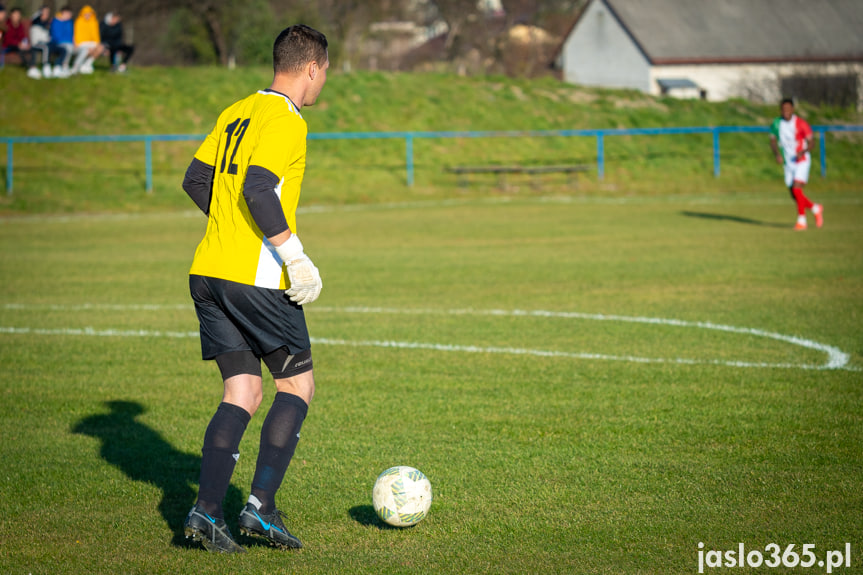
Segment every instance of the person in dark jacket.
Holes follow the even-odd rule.
[[[29,38],[29,28],[28,23],[22,19],[22,14],[21,9],[16,7],[11,10],[5,24],[5,30],[2,37],[2,48],[4,55],[10,53],[18,53],[22,63],[27,70],[28,77],[39,80],[42,76],[41,72],[33,65],[33,61]]]
[[[125,42],[121,15],[117,12],[108,12],[100,26],[100,34],[102,43],[109,52],[112,70],[118,72],[125,72],[128,61],[134,52],[134,46]]]

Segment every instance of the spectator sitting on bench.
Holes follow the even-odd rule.
[[[72,57],[76,52],[74,41],[74,25],[72,9],[68,6],[63,6],[51,22],[49,33],[50,32],[52,43],[65,50],[65,52],[61,66],[61,71],[59,77],[65,77],[72,74],[70,67]],[[55,67],[55,77],[59,76],[58,75]],[[85,49],[84,54],[89,50]]]
[[[66,55],[66,49],[53,42],[50,33],[52,18],[50,6],[43,5],[34,17],[31,23],[29,35],[33,60],[36,66],[36,55],[41,53],[42,63],[42,73],[45,78],[55,77],[60,78],[66,77],[63,73],[61,65]],[[53,71],[51,65],[52,59],[55,64]]]
[[[110,57],[110,62],[113,71],[122,73],[126,71],[127,63],[134,52],[134,46],[125,43],[123,27],[121,15],[117,12],[108,12],[100,26],[100,33],[102,43],[109,53]]]
[[[5,7],[0,3],[0,50],[2,50],[2,42],[6,27],[6,23],[7,15]]]
[[[101,43],[98,18],[94,9],[86,4],[79,12],[74,24],[74,37],[75,47],[78,52],[73,67],[73,73],[90,74],[94,72],[93,61],[106,51]]]
[[[42,77],[41,73],[33,64],[32,56],[29,42],[28,27],[26,23],[22,18],[22,10],[16,7],[11,10],[6,21],[6,29],[3,35],[2,48],[4,55],[10,53],[17,53],[20,57],[22,65],[26,68],[28,77],[38,79]]]

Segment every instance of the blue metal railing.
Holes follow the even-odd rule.
[[[769,128],[761,126],[721,126],[716,127],[687,127],[620,129],[552,130],[496,131],[440,131],[313,133],[308,134],[308,140],[389,139],[401,139],[405,140],[406,168],[406,184],[411,187],[414,182],[414,139],[516,137],[595,137],[597,149],[597,177],[602,180],[605,170],[605,136],[673,135],[694,134],[712,134],[714,176],[719,178],[721,165],[720,144],[720,133],[769,133]],[[152,143],[172,141],[200,141],[205,138],[205,134],[183,134],[179,135],[43,136],[0,137],[0,144],[5,144],[7,148],[6,177],[6,193],[11,196],[14,185],[14,144],[48,143],[145,142],[145,154],[146,189],[148,193],[153,191],[152,164]],[[821,176],[826,177],[827,161],[825,136],[827,132],[863,132],[863,125],[819,125],[812,128],[819,136],[819,145]]]

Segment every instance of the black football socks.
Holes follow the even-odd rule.
[[[272,513],[275,508],[275,494],[282,482],[299,440],[300,430],[308,410],[308,406],[304,400],[295,395],[283,392],[278,392],[262,426],[260,447],[249,501],[263,514]]]
[[[252,416],[240,406],[222,402],[211,420],[206,431],[203,446],[198,498],[198,504],[213,518],[223,518],[222,502],[227,492],[235,465],[239,457],[239,443]]]

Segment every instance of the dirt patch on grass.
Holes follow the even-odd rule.
[[[668,106],[650,98],[646,98],[637,100],[614,98],[611,99],[616,110],[617,109],[652,109],[664,112],[668,112]]]
[[[563,97],[570,102],[577,104],[590,104],[597,100],[597,95],[590,92],[580,91],[572,91],[569,90],[561,92]]]
[[[515,98],[521,101],[525,101],[529,99],[522,89],[518,86],[511,86],[511,91]]]

